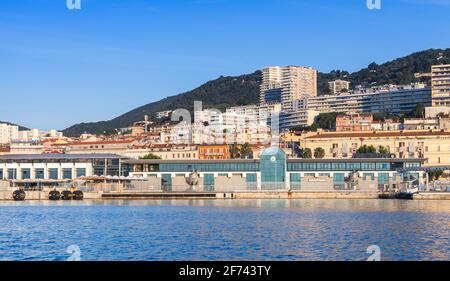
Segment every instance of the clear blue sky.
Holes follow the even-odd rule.
[[[424,49],[450,47],[450,0],[382,0],[382,10],[370,10],[366,8],[366,0],[128,0],[82,0],[82,10],[67,10],[65,0],[0,0],[0,120],[15,122],[30,127],[44,129],[62,129],[78,122],[106,120],[126,112],[138,106],[189,90],[221,75],[237,75],[254,71],[268,65],[302,65],[314,67],[321,71],[340,69],[355,71],[374,61],[380,63]]]

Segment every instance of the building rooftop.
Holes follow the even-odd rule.
[[[370,138],[377,137],[375,138],[390,137],[416,137],[439,136],[450,136],[450,131],[369,131],[367,132],[350,132],[346,133],[342,132],[337,133],[333,132],[323,132],[312,135],[306,136],[305,139],[317,139],[338,138]]]
[[[297,159],[287,159],[286,161],[289,163],[387,163],[385,162],[395,163],[425,162],[428,159],[424,158],[344,158],[346,159],[341,158],[335,159],[336,158],[324,159],[303,159],[299,158]],[[258,163],[261,161],[258,159],[227,159],[205,160],[192,159],[186,160],[171,160],[149,159],[150,160],[142,159],[127,159],[122,162],[128,164],[183,164],[214,163]]]
[[[115,154],[7,154],[5,155],[0,155],[0,160],[60,160],[81,159],[114,159],[125,158]]]
[[[116,141],[100,141],[82,142],[75,142],[69,144],[71,145],[95,145],[112,144],[129,144],[134,142],[136,140],[118,140]]]

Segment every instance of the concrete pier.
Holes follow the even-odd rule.
[[[339,191],[329,192],[330,191],[322,192],[284,192],[286,191],[276,192],[256,191],[254,192],[211,192],[207,193],[201,192],[160,192],[138,193],[106,193],[101,196],[102,199],[378,199],[378,193],[376,192]]]
[[[446,193],[440,192],[442,193],[436,192],[423,192],[425,193],[414,194],[413,197],[414,200],[450,200],[450,193]]]

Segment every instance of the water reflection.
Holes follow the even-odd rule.
[[[64,260],[68,257],[65,249],[70,245],[77,245],[81,248],[83,260],[325,260],[367,260],[366,248],[370,245],[379,245],[382,250],[382,260],[448,260],[450,256],[450,201],[348,200],[131,200],[106,201],[57,202],[34,201],[16,202],[0,202],[0,259],[19,260]]]

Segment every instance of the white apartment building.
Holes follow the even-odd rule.
[[[196,144],[213,144],[234,143],[238,144],[249,143],[253,144],[266,142],[270,140],[272,118],[277,118],[281,110],[281,104],[271,104],[262,106],[254,105],[240,106],[228,108],[224,113],[217,110],[206,110],[194,112],[195,121],[192,127],[192,141]]]
[[[450,64],[445,65],[436,65],[432,66],[432,106],[445,107],[450,106]]]
[[[329,82],[329,86],[331,94],[338,94],[344,92],[348,92],[350,88],[350,82],[342,80],[337,80]]]
[[[173,111],[171,110],[166,110],[168,111],[164,111],[158,112],[156,114],[156,118],[159,119],[171,117],[169,116],[171,115]]]
[[[260,89],[260,104],[269,104],[275,102],[281,102],[282,111],[289,111],[293,110],[293,104],[296,100],[307,97],[312,97],[317,96],[317,71],[314,69],[309,67],[295,66],[288,66],[282,67],[277,66],[273,67],[268,67],[262,70],[263,74],[263,80]]]
[[[35,141],[40,139],[41,135],[41,134],[38,129],[30,129],[32,130],[20,131],[18,133],[18,140],[23,141]]]
[[[17,140],[19,137],[19,127],[14,125],[10,125],[5,123],[0,123],[0,144],[10,144],[12,140]]]
[[[280,130],[283,131],[287,130],[291,128],[299,126],[300,127],[306,127],[311,125],[314,123],[315,119],[320,113],[319,111],[311,110],[298,110],[296,111],[284,112],[281,114],[280,121]]]

